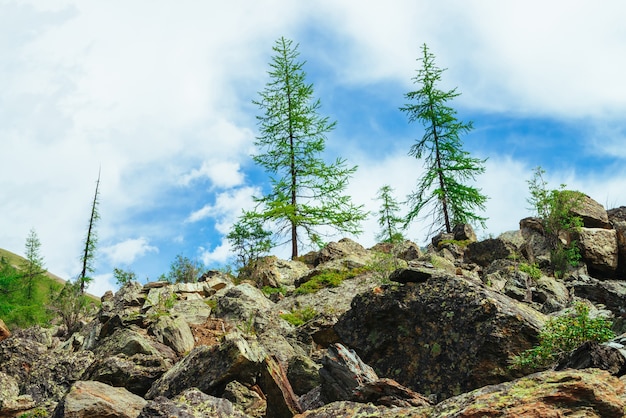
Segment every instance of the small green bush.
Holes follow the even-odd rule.
[[[270,295],[279,293],[283,295],[285,295],[287,291],[283,286],[277,288],[275,287],[269,286],[265,286],[262,288],[262,292],[267,296],[271,296]]]
[[[537,280],[542,277],[542,272],[540,268],[538,267],[536,263],[531,264],[531,265],[524,263],[520,263],[518,267],[520,271],[527,273],[530,277],[536,281]]]
[[[542,369],[557,361],[565,354],[577,348],[587,341],[606,342],[615,336],[611,329],[612,325],[611,321],[603,318],[589,318],[589,307],[583,303],[577,303],[574,308],[576,313],[572,316],[568,315],[549,319],[539,335],[540,345],[525,351],[512,359],[512,367],[520,369],[528,368],[535,369]]]
[[[302,309],[294,310],[293,309],[290,313],[280,314],[280,317],[295,326],[300,326],[312,319],[318,314],[312,307],[308,306]]]

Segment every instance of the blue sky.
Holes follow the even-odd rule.
[[[328,136],[327,158],[342,157],[359,168],[346,192],[372,212],[378,209],[375,193],[384,183],[392,186],[399,201],[414,189],[422,171],[421,162],[406,155],[412,143],[423,135],[422,126],[411,124],[400,110],[419,65],[420,46],[426,42],[440,67],[446,68],[441,88],[457,88],[461,95],[453,104],[461,120],[474,122],[474,130],[463,138],[465,148],[478,158],[487,158],[486,172],[476,183],[488,197],[486,229],[477,230],[480,238],[518,228],[519,219],[529,215],[526,183],[537,165],[544,167],[551,187],[564,183],[611,207],[625,205],[626,155],[626,48],[625,3],[616,1],[550,1],[503,2],[495,0],[435,1],[238,1],[220,2],[145,0],[121,1],[68,0],[22,1],[0,0],[0,247],[21,254],[30,228],[37,230],[48,270],[65,278],[74,278],[80,271],[79,258],[99,167],[102,171],[97,269],[90,291],[97,295],[114,288],[113,267],[132,269],[142,281],[165,273],[178,253],[216,268],[228,263],[232,254],[224,237],[241,209],[252,206],[252,196],[261,194],[266,177],[251,161],[259,111],[251,102],[264,87],[275,40],[283,35],[297,43],[309,80],[322,104],[321,113],[337,121],[337,128]],[[378,231],[374,216],[363,223],[364,233],[355,239],[368,248]],[[415,222],[406,235],[422,246],[426,241],[427,222]],[[277,248],[276,255],[288,257],[288,248]]]

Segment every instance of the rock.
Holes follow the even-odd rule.
[[[296,395],[302,395],[310,391],[321,384],[319,374],[320,366],[309,357],[304,355],[296,355],[289,361],[287,372],[287,377]]]
[[[545,321],[545,316],[527,306],[464,277],[441,276],[416,284],[409,284],[393,289],[392,285],[383,285],[381,294],[361,294],[354,298],[351,309],[342,316],[334,327],[342,341],[354,349],[364,361],[372,367],[378,375],[390,378],[411,389],[426,395],[437,394],[445,398],[482,386],[510,380],[516,376],[509,366],[510,357],[534,346],[538,341],[538,333]]]
[[[268,256],[260,259],[255,263],[250,272],[250,279],[254,281],[259,287],[270,286],[275,288],[284,287],[293,287],[296,279],[307,273],[309,269],[307,265],[301,261],[291,260],[283,260],[279,259],[275,256]]]
[[[536,264],[541,268],[545,268],[551,266],[551,258],[550,254],[551,250],[548,240],[545,236],[545,232],[540,218],[530,217],[520,220],[520,233],[523,238],[524,243],[522,247],[522,255],[532,264]]]
[[[371,367],[364,363],[354,351],[348,349],[341,344],[333,344],[327,350],[326,354],[322,360],[323,367],[319,370],[321,382],[321,394],[326,403],[339,400],[349,400],[353,398],[354,390],[365,383],[378,380],[377,374]]]
[[[597,304],[602,304],[613,313],[618,320],[626,315],[626,282],[615,280],[599,280],[591,277],[585,274],[579,274],[571,276],[566,284],[571,289],[573,294],[578,297],[589,300]],[[626,326],[623,331],[626,332]]]
[[[114,355],[102,358],[98,358],[85,372],[82,376],[82,380],[93,380],[108,384],[117,387],[123,387],[135,394],[143,397],[156,380],[172,367],[172,363],[158,355],[150,355],[138,353],[128,357],[126,354],[119,353]]]
[[[247,321],[254,317],[260,313],[269,311],[273,308],[274,304],[263,294],[261,290],[247,283],[243,283],[227,290],[218,300],[218,317],[227,318],[237,321]]]
[[[211,307],[208,305],[206,300],[179,300],[174,303],[174,305],[169,311],[170,316],[175,317],[179,317],[185,320],[190,325],[200,325],[206,322],[211,314]]]
[[[194,388],[185,391],[172,400],[163,397],[159,397],[149,402],[142,410],[138,418],[184,418],[203,417],[226,418],[246,418],[249,416],[235,408],[231,402],[226,399],[215,397],[204,393]]]
[[[126,389],[113,387],[100,382],[90,381],[78,381],[72,386],[67,394],[57,406],[53,414],[53,418],[90,418],[97,417],[120,418],[137,418],[146,403],[144,399],[127,391]]]
[[[518,242],[516,241],[509,240],[507,235],[501,236],[497,238],[490,238],[483,241],[473,242],[468,245],[465,254],[465,261],[475,263],[481,266],[486,267],[494,261],[500,259],[506,259],[512,257],[519,256],[522,250]]]
[[[469,224],[459,224],[454,227],[452,232],[454,236],[454,240],[459,241],[465,241],[476,242],[477,238],[472,226]]]
[[[227,384],[223,394],[223,398],[230,400],[233,405],[243,411],[248,416],[258,418],[266,416],[267,405],[267,401],[259,394],[260,390],[258,386],[254,386],[256,391],[251,389],[237,381],[232,381]]]
[[[194,348],[195,342],[190,327],[184,319],[180,318],[173,318],[169,316],[164,316],[157,319],[157,321],[151,326],[149,330],[155,337],[157,341],[166,345],[174,350],[177,354],[181,355],[190,351]]]
[[[369,258],[371,256],[364,247],[350,239],[344,238],[337,242],[332,242],[328,244],[321,250],[319,252],[315,261],[315,266],[334,260],[344,259],[350,256],[363,257]]]
[[[21,416],[21,413],[34,407],[35,403],[30,395],[20,395],[20,389],[16,379],[4,373],[0,372],[0,417],[8,417]]]
[[[255,343],[247,341],[237,334],[228,334],[220,345],[209,347],[200,345],[194,348],[190,353],[177,363],[152,385],[151,389],[145,394],[146,399],[153,399],[160,395],[170,398],[179,394],[189,388],[195,387],[208,394],[219,394],[230,381],[236,380],[240,382],[253,384],[262,362],[266,355],[265,351]]]
[[[11,334],[10,330],[8,328],[2,320],[1,318],[0,321],[0,341],[4,340],[10,336]]]
[[[106,357],[118,354],[123,354],[129,357],[139,354],[161,357],[169,361],[173,364],[177,359],[176,353],[169,347],[150,338],[139,329],[130,327],[117,329],[114,333],[103,340],[100,343],[94,350],[95,354],[100,357]]]
[[[620,349],[625,351],[623,345],[615,343],[611,344],[600,344],[593,341],[589,341],[584,343],[578,348],[569,354],[556,365],[555,370],[576,369],[583,369],[594,368],[608,371],[611,375],[619,377],[626,373],[626,359]]]
[[[618,244],[618,259],[619,257],[617,272],[621,275],[626,274],[626,206],[622,206],[618,208],[610,209],[608,213],[609,220],[614,230],[615,230]]]
[[[352,400],[364,403],[372,403],[376,405],[381,405],[389,407],[415,407],[430,406],[431,404],[429,400],[423,396],[399,384],[395,380],[384,378],[373,381],[364,383],[356,388],[353,392]]]
[[[616,231],[611,229],[591,228],[580,228],[578,235],[578,241],[583,261],[587,264],[589,271],[603,277],[612,277],[617,269],[618,263],[618,244]]]
[[[435,418],[435,415],[431,416],[430,413],[432,407],[427,407],[391,408],[383,406],[377,406],[370,403],[364,403],[349,401],[338,401],[323,406],[313,410],[309,410],[301,414],[294,416],[294,418],[329,418],[327,417],[340,418],[375,417],[380,418],[396,418],[400,417],[407,418]]]
[[[622,417],[626,402],[624,385],[618,378],[611,376],[608,372],[595,369],[577,370],[569,370],[560,371],[547,371],[534,374],[509,382],[484,387],[446,400],[435,406],[428,417],[440,417],[471,418],[478,417],[562,417],[566,416],[615,418]]]
[[[389,277],[389,280],[398,283],[419,283],[427,281],[429,279],[442,273],[439,269],[435,269],[433,265],[429,263],[417,263],[413,262],[409,267],[395,270]]]
[[[291,418],[296,414],[302,412],[298,399],[293,391],[289,381],[283,368],[275,357],[269,355],[264,359],[259,378],[259,383],[267,399],[267,405],[266,416],[280,418]]]
[[[581,193],[579,195],[579,199],[572,209],[570,209],[570,213],[581,218],[583,222],[583,226],[587,228],[594,228],[611,229],[607,212],[603,206],[588,196]]]

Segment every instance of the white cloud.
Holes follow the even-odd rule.
[[[225,234],[229,231],[236,218],[240,216],[242,211],[252,209],[254,205],[253,196],[260,196],[260,190],[256,187],[243,187],[218,193],[214,204],[209,204],[194,212],[187,218],[187,222],[196,222],[210,217],[216,219],[216,228],[220,233]]]
[[[148,239],[141,237],[134,239],[129,239],[101,249],[102,253],[104,253],[112,265],[120,265],[118,264],[128,265],[132,264],[135,260],[150,252],[158,253],[160,251],[157,247],[149,245]]]
[[[232,248],[231,247],[227,240],[224,239],[219,246],[211,250],[207,249],[202,249],[200,258],[205,265],[220,264],[225,264],[231,261],[233,256]]]
[[[244,177],[240,170],[240,164],[233,161],[205,161],[199,169],[195,169],[182,177],[181,183],[186,186],[193,181],[202,178],[208,178],[214,186],[221,188],[231,188],[240,185],[243,181]]]
[[[93,295],[98,296],[102,296],[105,292],[109,290],[113,291],[118,288],[115,282],[114,276],[111,273],[107,274],[95,275],[92,282],[87,286],[87,292]]]

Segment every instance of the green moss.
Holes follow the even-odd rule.
[[[534,263],[530,265],[525,263],[520,263],[518,267],[520,271],[527,273],[530,277],[536,281],[537,280],[542,277],[542,272],[537,265],[537,264]]]
[[[267,296],[280,293],[280,294],[285,295],[287,291],[283,286],[277,287],[267,286],[262,287],[262,292]]]

